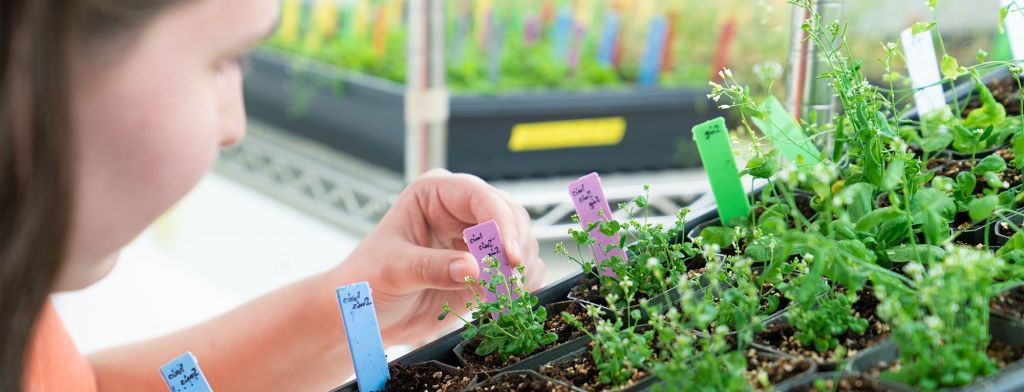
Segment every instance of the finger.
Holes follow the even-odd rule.
[[[530,260],[536,259],[539,253],[539,245],[532,233],[532,221],[528,213],[524,207],[512,198],[508,192],[498,189],[497,191],[513,213],[516,219],[516,229],[518,230],[519,240],[515,243],[509,244],[508,247],[518,247],[521,253],[516,257],[510,257],[510,261],[513,266],[520,265],[528,265]]]
[[[385,278],[391,278],[395,286],[404,288],[410,292],[425,289],[437,289],[448,290],[465,289],[466,276],[476,279],[479,275],[479,265],[470,253],[457,250],[437,249],[415,246],[410,246],[409,250],[400,253],[405,256],[406,263],[393,263],[394,267],[386,273]]]
[[[542,260],[538,258],[534,258],[535,262],[532,263],[525,269],[527,289],[531,292],[535,291],[541,288],[543,285],[546,273],[546,266]]]
[[[468,225],[474,225],[491,220],[495,221],[499,229],[500,234],[504,241],[506,252],[516,264],[524,259],[520,242],[519,225],[516,212],[512,210],[496,189],[479,178],[468,174],[445,174],[441,172],[431,172],[424,179],[419,196],[427,201],[427,205],[431,204],[430,198],[436,197],[446,211],[460,221]]]

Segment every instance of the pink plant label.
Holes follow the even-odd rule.
[[[505,281],[511,284],[512,272],[496,222],[492,220],[466,229],[463,231],[464,240],[470,252],[478,261],[481,267],[480,280],[486,282],[491,280],[493,271],[487,272],[490,267],[486,263],[485,258],[492,255],[498,262],[500,271],[505,277]],[[494,294],[484,289],[484,295],[487,300],[492,302],[496,299]],[[508,288],[505,284],[496,287],[500,293],[508,294]],[[512,293],[514,299],[516,293]]]
[[[600,221],[608,221],[612,219],[611,210],[600,183],[600,176],[596,173],[591,173],[569,184],[569,193],[573,200],[582,228],[586,229],[592,223]],[[598,265],[602,264],[611,257],[618,256],[624,261],[629,261],[626,255],[619,246],[620,238],[618,233],[610,237],[601,232],[598,226],[589,233],[595,240],[593,247],[594,255]],[[604,268],[604,275],[615,277],[615,273],[610,268]],[[615,246],[609,250],[609,246]]]

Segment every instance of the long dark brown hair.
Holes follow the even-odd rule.
[[[128,36],[163,8],[181,0],[0,0],[0,164],[0,391],[20,390],[26,362],[26,351],[34,324],[54,284],[66,254],[72,215],[74,141],[70,121],[70,69],[74,51],[94,50],[115,36]]]

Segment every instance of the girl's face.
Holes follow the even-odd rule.
[[[76,157],[73,224],[68,256],[57,282],[57,290],[73,290],[88,286],[106,275],[112,267],[118,251],[190,190],[214,163],[219,147],[236,142],[244,135],[246,122],[241,92],[241,71],[237,59],[273,31],[277,20],[278,4],[277,0],[188,0],[166,9],[138,31],[136,37],[124,37],[123,45],[111,45],[102,53],[80,53],[75,60],[71,105]]]

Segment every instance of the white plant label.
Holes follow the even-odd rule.
[[[1011,50],[1012,57],[1018,61],[1024,61],[1024,0],[1001,0],[1001,7],[1009,7],[1004,23],[1004,27]]]
[[[927,31],[914,35],[909,27],[901,33],[901,41],[914,93],[915,104],[919,114],[923,115],[942,108],[946,105],[943,88],[940,83],[941,79],[940,70],[935,51],[931,31]]]

